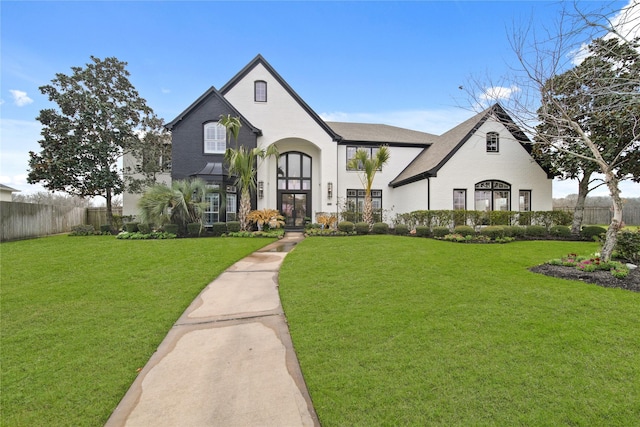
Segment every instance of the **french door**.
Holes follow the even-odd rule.
[[[305,224],[305,217],[309,217],[308,212],[310,211],[308,195],[307,193],[295,193],[281,192],[280,212],[285,218],[285,227],[296,228],[302,228]]]

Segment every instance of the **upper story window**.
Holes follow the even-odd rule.
[[[254,100],[257,102],[267,102],[267,85],[266,81],[263,81],[259,80],[254,82]]]
[[[213,154],[224,154],[226,147],[226,128],[217,122],[211,122],[204,125],[204,153]]]
[[[486,136],[486,152],[497,153],[499,152],[499,134],[495,132],[489,132]]]
[[[347,170],[353,171],[354,170],[363,170],[363,165],[359,163],[357,169],[349,167],[349,162],[355,157],[357,150],[362,150],[367,152],[367,158],[371,158],[375,157],[380,147],[349,146],[347,146],[347,160],[346,158],[347,166]],[[376,170],[381,171],[381,167]]]

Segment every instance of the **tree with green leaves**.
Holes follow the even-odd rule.
[[[250,223],[248,216],[251,210],[251,191],[255,191],[257,185],[256,178],[258,162],[269,157],[279,157],[279,153],[275,145],[271,145],[266,149],[258,147],[252,149],[242,146],[238,146],[237,141],[241,124],[239,118],[228,116],[226,117],[222,116],[219,122],[226,127],[229,140],[230,141],[232,135],[236,141],[235,148],[228,147],[225,153],[225,161],[228,168],[229,174],[236,177],[235,185],[239,187],[241,192],[238,220],[242,231],[248,230]]]
[[[108,225],[112,225],[112,198],[125,190],[126,186],[117,162],[126,151],[135,149],[142,152],[147,141],[139,137],[146,132],[156,132],[159,121],[128,79],[129,73],[125,68],[127,64],[113,57],[102,60],[91,55],[91,62],[84,67],[72,67],[72,75],[58,73],[51,83],[38,89],[59,107],[43,109],[37,118],[43,126],[39,143],[43,149],[38,153],[30,152],[28,183],[43,183],[44,187],[52,191],[62,191],[75,196],[86,197],[103,196],[106,200]]]
[[[565,72],[548,79],[541,88],[542,104],[538,111],[539,124],[536,130],[535,139],[538,144],[538,150],[548,158],[553,158],[552,163],[557,169],[571,177],[580,172],[586,181],[593,172],[601,173],[611,195],[613,207],[613,217],[608,229],[601,254],[606,261],[610,258],[615,246],[617,233],[622,226],[623,201],[620,195],[619,182],[624,179],[640,180],[640,44],[638,39],[626,42],[616,38],[594,40],[588,47],[588,55],[580,64]],[[581,191],[588,192],[583,181]]]
[[[140,220],[145,223],[160,225],[173,224],[179,225],[180,234],[185,234],[187,230],[187,225],[191,223],[202,223],[203,213],[207,206],[206,196],[209,192],[205,181],[201,179],[173,180],[171,187],[164,184],[156,184],[149,187],[137,202],[140,212]]]
[[[373,157],[369,157],[369,152],[361,149],[357,150],[353,158],[349,160],[347,166],[349,169],[362,171],[359,177],[363,185],[365,192],[365,196],[363,210],[363,221],[369,224],[372,229],[374,221],[373,216],[373,208],[372,204],[371,191],[376,172],[389,162],[390,154],[387,146],[381,146],[375,153]]]

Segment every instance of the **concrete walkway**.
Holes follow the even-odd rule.
[[[145,366],[108,421],[106,426],[175,426],[195,427],[218,426],[320,426],[314,410],[295,355],[278,294],[278,271],[285,256],[304,236],[300,233],[287,233],[284,238],[237,262],[206,287],[180,318]]]

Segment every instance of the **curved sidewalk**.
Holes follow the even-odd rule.
[[[287,233],[285,238],[271,244],[234,264],[206,287],[179,319],[142,370],[107,422],[106,427],[125,426],[180,426],[195,427],[220,426],[319,426],[292,344],[278,294],[278,271],[286,254],[304,237],[301,233]]]

